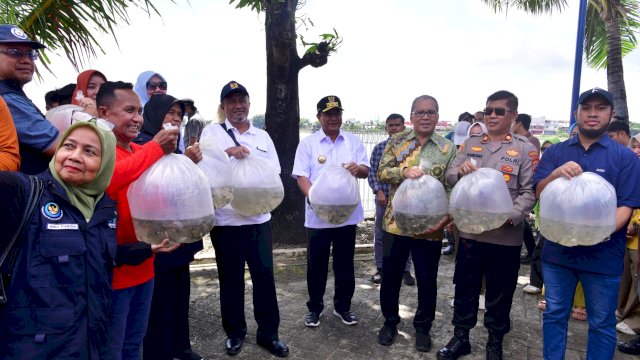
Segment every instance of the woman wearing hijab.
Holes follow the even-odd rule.
[[[46,171],[36,176],[44,182],[44,188],[37,206],[17,242],[18,253],[7,290],[7,301],[0,314],[0,359],[102,359],[106,357],[107,332],[110,309],[111,278],[116,248],[116,209],[114,201],[104,194],[114,172],[116,139],[107,124],[92,119],[87,121],[76,121],[62,134],[56,151]],[[31,188],[29,177],[20,173],[0,172],[0,208],[4,214],[0,219],[0,224],[10,235],[15,233],[25,210],[28,195]],[[4,249],[10,236],[3,236],[0,245]]]
[[[202,240],[188,244],[184,244],[172,253],[157,253],[154,260],[155,270],[155,282],[147,330],[143,343],[143,358],[150,360],[176,359],[185,360],[202,359],[200,355],[192,351],[189,338],[189,313],[190,281],[189,264],[194,258],[194,254],[203,248]],[[152,95],[144,108],[143,115],[144,121],[139,135],[135,142],[142,145],[151,140],[162,128],[166,123],[178,127],[182,120],[185,106],[183,102],[169,95],[164,94]],[[185,149],[185,154],[196,163],[202,159],[202,154],[197,143]],[[175,153],[180,154],[180,150],[176,148]]]
[[[85,111],[93,116],[97,116],[96,97],[98,91],[102,84],[104,84],[107,80],[106,76],[98,70],[87,70],[80,73],[77,78],[77,84],[72,96],[71,103],[74,105],[82,106],[85,110]]]
[[[152,95],[157,94],[167,94],[167,82],[165,78],[160,74],[153,71],[146,71],[141,73],[138,77],[136,82],[134,86],[134,90],[139,97],[141,102],[141,106],[144,107],[149,100]]]

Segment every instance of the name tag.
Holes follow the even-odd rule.
[[[51,224],[47,224],[47,229],[50,230],[77,230],[79,229],[78,224],[53,224],[49,223]]]

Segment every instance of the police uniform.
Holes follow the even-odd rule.
[[[19,241],[20,250],[7,295],[8,301],[0,315],[0,359],[102,359],[106,358],[112,272],[116,250],[116,209],[114,201],[105,195],[96,206],[92,217],[88,223],[81,212],[69,203],[65,192],[48,171],[38,176],[46,183],[42,196],[27,226],[25,234]],[[0,176],[0,202],[4,213],[23,214],[30,181],[25,175],[2,172]],[[0,222],[5,231],[11,229],[2,239],[15,232],[20,217],[9,219],[5,215]],[[2,249],[7,245],[2,241]]]
[[[452,322],[455,327],[468,330],[474,327],[477,321],[478,301],[483,275],[486,279],[486,312],[484,318],[484,323],[489,332],[501,336],[509,332],[510,328],[509,314],[518,275],[521,245],[523,240],[523,223],[535,204],[535,194],[532,184],[533,174],[539,160],[539,152],[525,137],[509,133],[498,143],[491,142],[487,134],[470,136],[460,148],[458,155],[447,171],[446,180],[452,187],[458,180],[458,169],[465,161],[475,159],[477,167],[492,168],[502,173],[513,202],[513,210],[510,217],[510,222],[496,229],[478,234],[460,233],[460,247],[458,252],[454,280],[456,285],[454,318]]]

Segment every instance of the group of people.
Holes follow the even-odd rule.
[[[0,242],[0,251],[15,244],[14,256],[1,267],[6,293],[0,312],[0,358],[199,359],[189,343],[189,264],[203,243],[180,245],[166,239],[156,246],[137,241],[127,197],[129,186],[164,155],[178,152],[197,164],[203,157],[198,141],[211,140],[222,148],[233,164],[254,156],[261,157],[280,173],[278,154],[268,133],[254,127],[249,119],[250,99],[248,90],[235,80],[224,85],[220,94],[221,123],[205,125],[192,100],[180,100],[167,94],[167,80],[155,71],[143,72],[135,84],[108,80],[102,72],[91,70],[79,74],[71,102],[82,110],[69,112],[70,126],[61,131],[51,125],[21,89],[32,79],[40,45],[14,25],[0,25],[0,122],[0,168],[0,197],[5,216],[0,220],[14,240]],[[296,151],[292,174],[305,198],[326,167],[339,164],[354,178],[368,178],[376,197],[376,282],[380,283],[380,305],[384,321],[377,335],[378,344],[391,346],[398,331],[401,282],[407,282],[411,256],[418,290],[418,307],[413,320],[416,350],[426,352],[432,348],[430,332],[435,317],[438,267],[445,230],[457,234],[452,340],[436,352],[437,359],[456,359],[471,352],[469,332],[476,325],[480,295],[485,294],[486,359],[502,359],[502,341],[511,328],[510,312],[516,287],[526,220],[542,190],[557,177],[573,178],[588,170],[600,174],[617,190],[616,230],[607,240],[593,246],[565,247],[548,238],[541,255],[547,304],[543,317],[544,359],[564,359],[567,329],[573,295],[566,292],[582,282],[589,319],[588,359],[611,359],[614,353],[618,290],[626,252],[628,267],[634,266],[624,241],[628,226],[633,209],[640,208],[640,185],[626,179],[640,169],[638,157],[627,147],[614,142],[606,131],[614,115],[612,94],[596,87],[581,94],[576,109],[577,136],[547,148],[542,159],[527,130],[530,119],[519,117],[517,96],[506,90],[495,92],[487,98],[481,122],[469,123],[463,140],[456,130],[453,141],[434,133],[439,119],[439,102],[431,95],[416,96],[410,107],[411,129],[404,129],[404,117],[393,113],[385,123],[390,137],[369,157],[360,138],[342,129],[343,101],[336,95],[321,98],[316,108],[321,130],[301,140]],[[215,226],[211,231],[220,284],[220,308],[228,355],[240,354],[248,331],[244,313],[245,263],[251,273],[257,344],[276,356],[288,356],[289,349],[279,336],[280,320],[273,268],[271,214],[244,216],[228,205],[215,211]],[[513,203],[513,211],[502,227],[477,234],[456,231],[452,216],[447,215],[418,234],[404,233],[394,219],[393,199],[401,182],[430,174],[449,192],[460,179],[481,168],[491,168],[501,172]],[[307,328],[321,325],[330,256],[335,279],[332,314],[348,327],[359,321],[350,304],[355,291],[354,259],[356,226],[365,217],[360,202],[345,223],[335,224],[323,220],[306,200],[305,223],[307,238]],[[182,134],[180,127],[185,112],[193,122]]]

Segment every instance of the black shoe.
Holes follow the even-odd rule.
[[[454,329],[454,335],[450,341],[442,348],[438,351],[437,356],[437,360],[457,360],[460,356],[468,354],[471,352],[471,348],[468,335],[469,334],[468,330],[460,329]]]
[[[405,284],[411,286],[415,285],[415,278],[411,275],[410,271],[405,271],[403,275],[403,279]]]
[[[421,352],[428,352],[431,348],[432,345],[431,340],[430,334],[427,332],[416,332],[415,349]]]
[[[621,352],[628,354],[636,355],[640,355],[640,336],[625,342],[619,342],[617,345],[617,349]]]
[[[226,353],[229,355],[236,355],[241,352],[244,340],[244,338],[228,338],[225,345],[226,345]]]
[[[448,244],[447,246],[441,249],[441,254],[444,255],[449,255],[453,253],[454,251],[455,250],[453,245],[452,244]]]
[[[397,330],[395,327],[391,327],[385,324],[379,331],[378,334],[378,343],[384,346],[389,346],[392,344],[396,334],[397,334]]]
[[[333,313],[335,316],[339,317],[344,324],[349,325],[356,325],[358,322],[357,318],[349,311],[339,312],[336,310],[334,310]]]
[[[194,351],[190,350],[186,351],[182,352],[176,356],[173,357],[180,360],[201,360],[204,358]]]
[[[497,335],[490,332],[486,346],[486,360],[502,360],[503,356],[502,345],[503,335]]]
[[[375,274],[371,276],[371,281],[375,284],[381,284],[382,278],[382,270],[378,268]]]
[[[315,327],[319,326],[321,313],[310,311],[306,316],[304,322],[306,327]]]
[[[520,258],[520,263],[523,264],[527,264],[531,263],[532,257],[529,255],[525,255]]]
[[[272,354],[278,357],[286,357],[289,353],[289,349],[285,343],[279,340],[268,340],[258,339],[257,344],[267,350]]]

